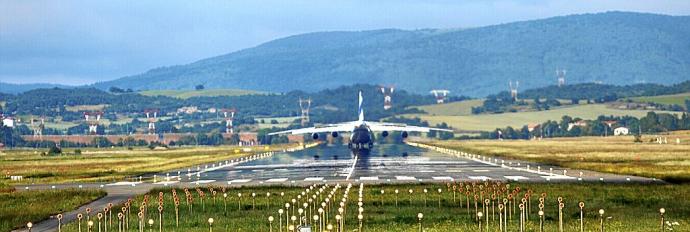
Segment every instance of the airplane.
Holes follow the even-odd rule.
[[[389,133],[395,131],[400,132],[403,139],[408,137],[408,132],[424,132],[437,131],[452,132],[452,130],[426,127],[412,126],[400,123],[390,123],[366,121],[364,119],[364,110],[362,106],[363,100],[362,91],[359,91],[358,121],[353,121],[334,124],[329,124],[312,127],[296,129],[270,133],[267,135],[298,134],[312,134],[312,138],[316,140],[319,136],[319,133],[330,133],[332,137],[338,137],[340,133],[351,132],[350,141],[347,146],[352,149],[369,149],[373,148],[373,132],[381,132],[382,137],[387,137]]]

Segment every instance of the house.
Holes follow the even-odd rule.
[[[188,107],[184,107],[177,109],[177,113],[193,114],[194,113],[199,112],[198,107],[194,106],[190,106]]]
[[[14,123],[14,119],[10,117],[9,117],[2,119],[2,124],[7,127],[13,128],[15,124]]]
[[[578,121],[577,121],[573,123],[569,123],[568,126],[567,130],[569,131],[574,127],[576,126],[581,127],[585,127],[587,126],[587,122],[586,122],[582,120]]]
[[[629,129],[625,127],[619,127],[614,129],[614,135],[618,136],[621,135],[628,135],[629,133]]]

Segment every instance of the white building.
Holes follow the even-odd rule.
[[[621,135],[628,135],[629,133],[629,129],[625,127],[619,127],[614,129],[614,135],[618,136]]]
[[[13,128],[14,126],[14,120],[15,119],[7,117],[9,118],[4,118],[2,121],[3,125],[7,127]]]

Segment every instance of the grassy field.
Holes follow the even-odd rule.
[[[39,191],[22,192],[0,193],[0,231],[7,231],[24,226],[28,222],[36,222],[48,218],[49,216],[68,211],[99,198],[105,196],[105,192],[94,190],[61,190]]]
[[[559,138],[529,141],[525,140],[506,140],[502,141],[494,140],[435,141],[430,143],[433,145],[486,155],[518,159],[557,165],[569,168],[594,170],[603,172],[652,177],[674,182],[690,182],[690,131],[681,131],[659,136],[667,137],[669,144],[660,144],[648,142],[656,137],[649,135],[643,136],[644,143],[634,143],[633,136],[598,137]],[[676,138],[680,139],[681,144],[676,144]]]
[[[139,93],[146,96],[166,96],[183,99],[200,96],[207,96],[211,97],[218,96],[237,96],[244,95],[263,94],[267,94],[264,92],[250,90],[234,89],[207,89],[203,90],[155,90],[143,91]]]
[[[472,115],[471,109],[474,107],[480,106],[483,104],[483,100],[478,99],[476,100],[470,100],[455,102],[444,104],[436,104],[413,107],[422,110],[426,112],[430,115],[460,116]]]
[[[545,111],[525,112],[494,114],[466,115],[455,116],[451,115],[438,115],[408,114],[403,116],[408,118],[419,117],[423,120],[429,121],[433,125],[445,122],[456,129],[474,131],[490,131],[500,127],[501,128],[508,126],[519,127],[532,123],[541,123],[550,120],[560,120],[562,116],[567,115],[584,119],[594,119],[601,115],[606,115],[623,116],[628,115],[637,117],[641,117],[646,115],[648,111],[642,110],[624,110],[608,108],[605,104],[592,104],[590,105],[579,105],[570,107],[566,107]],[[668,112],[677,114],[679,112]],[[660,113],[666,111],[656,111]]]
[[[651,96],[639,97],[629,98],[634,101],[641,102],[648,102],[660,104],[669,104],[667,105],[675,104],[683,106],[685,106],[685,100],[686,100],[690,99],[690,93],[683,93],[679,94],[669,95]]]
[[[539,222],[538,211],[538,199],[543,192],[547,194],[544,207],[545,231],[556,231],[558,224],[557,197],[563,197],[564,227],[567,231],[579,231],[579,209],[577,205],[580,201],[585,202],[585,231],[598,231],[599,223],[598,209],[605,209],[605,224],[607,231],[624,231],[644,232],[661,230],[658,209],[666,208],[666,220],[679,223],[675,231],[687,231],[690,211],[690,201],[684,200],[690,193],[690,185],[614,185],[592,184],[516,184],[480,183],[474,186],[464,183],[470,193],[470,199],[462,192],[456,192],[454,198],[453,189],[446,184],[433,184],[363,186],[363,231],[419,231],[418,213],[423,213],[422,228],[426,231],[479,231],[475,218],[475,194],[480,201],[490,193],[496,196],[486,209],[485,215],[490,215],[487,231],[498,231],[498,200],[508,197],[505,188],[521,196],[532,189],[530,212],[525,231],[538,231]],[[270,225],[273,231],[285,230],[286,214],[279,214],[278,210],[306,189],[299,187],[245,187],[238,189],[227,189],[227,198],[223,198],[223,190],[215,187],[216,197],[207,187],[196,189],[190,189],[192,200],[190,205],[183,190],[175,190],[180,200],[179,208],[179,226],[176,226],[175,211],[171,189],[154,190],[150,193],[146,210],[145,220],[152,219],[154,224],[149,228],[157,231],[159,226],[158,201],[159,191],[163,193],[162,231],[209,231],[208,218],[214,218],[213,231],[269,231],[269,215],[275,218]],[[356,231],[358,226],[357,207],[359,186],[355,184],[349,192],[345,210],[345,231]],[[139,212],[143,197],[139,196],[133,201],[128,222],[130,230],[138,230],[139,222],[135,213]],[[508,223],[510,231],[518,231],[520,209],[515,206],[515,211],[510,213]],[[336,225],[337,205],[328,207],[328,224]],[[341,202],[345,186],[335,192],[331,202]],[[334,186],[325,189],[312,205],[320,204]],[[62,227],[63,232],[77,231],[77,222]],[[316,214],[317,208],[305,207],[310,219]],[[119,221],[114,214],[114,222],[109,231],[114,231]],[[291,216],[299,213],[293,207],[286,210]],[[206,198],[202,201],[198,191],[202,191]],[[464,189],[463,185],[456,185],[457,189]],[[478,211],[484,211],[480,203]],[[487,218],[482,218],[485,227]],[[319,231],[318,226],[311,231]],[[315,194],[312,190],[307,196]],[[441,189],[442,193],[438,194],[437,189]],[[430,191],[424,195],[424,189]],[[269,198],[265,193],[272,193]],[[395,194],[397,188],[401,193]],[[251,198],[253,192],[257,197]],[[282,198],[280,192],[286,194]],[[302,206],[303,201],[296,204]],[[517,192],[516,187],[522,188]]]
[[[269,147],[255,147],[256,151],[244,152],[237,147],[231,146],[222,146],[218,147],[196,147],[174,148],[166,150],[151,150],[147,148],[136,148],[132,150],[121,148],[104,148],[100,149],[92,148],[82,148],[82,155],[74,155],[74,149],[65,149],[62,156],[41,156],[42,150],[11,150],[0,152],[0,170],[3,174],[18,175],[24,176],[24,182],[41,183],[84,182],[120,180],[125,177],[139,175],[145,173],[158,172],[245,156],[254,152],[261,152],[272,149],[279,149],[281,146]]]

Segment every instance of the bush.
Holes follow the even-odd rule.
[[[77,155],[81,155],[82,153],[83,152],[79,149],[75,149],[77,150],[74,150],[74,154]]]
[[[62,152],[61,148],[60,148],[56,146],[53,146],[49,149],[48,154],[49,155],[58,155],[62,153]]]

